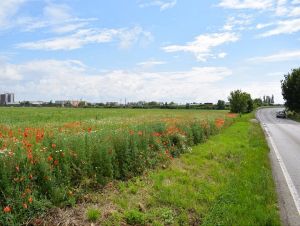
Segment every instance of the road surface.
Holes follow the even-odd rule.
[[[276,118],[276,112],[284,109],[282,108],[266,108],[264,109],[260,109],[257,113],[257,117],[265,131],[266,136],[271,150],[270,157],[271,158],[273,175],[275,179],[276,186],[278,194],[282,220],[284,225],[300,225],[300,123],[287,119],[282,119]]]

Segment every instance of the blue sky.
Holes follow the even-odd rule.
[[[126,98],[130,101],[145,100],[187,102],[215,102],[219,99],[227,100],[230,90],[241,89],[250,93],[254,97],[274,94],[276,102],[283,103],[279,82],[287,72],[300,65],[300,0],[200,0],[125,0],[113,0],[109,1],[99,0],[1,0],[0,8],[0,92],[14,92],[17,100],[44,100],[83,99],[94,102],[119,101]]]

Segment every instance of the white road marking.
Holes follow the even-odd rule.
[[[282,171],[293,199],[299,215],[300,215],[300,200],[299,195],[293,182],[288,172],[280,154],[276,146],[272,137],[271,136],[267,126],[265,123],[262,123],[262,124],[267,136],[267,139],[269,139],[271,146],[272,146]],[[259,119],[259,121],[261,121],[259,116],[257,115]]]

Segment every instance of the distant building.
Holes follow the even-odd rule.
[[[40,106],[44,104],[47,104],[47,102],[41,101],[30,101],[30,104],[36,106]]]
[[[86,106],[87,104],[87,102],[86,101],[72,100],[57,100],[59,101],[55,101],[56,106],[57,105],[66,106],[78,107],[79,105]]]
[[[69,103],[71,101],[63,100],[58,100],[60,101],[55,101],[55,104],[58,105],[64,105]]]
[[[15,102],[14,97],[14,93],[3,93],[5,94],[1,94],[0,97],[0,103],[1,105],[5,105],[14,104]]]
[[[70,100],[70,104],[74,107],[78,107],[81,102],[81,101],[76,100],[72,100],[71,102]],[[84,107],[86,104],[87,103],[84,103]]]

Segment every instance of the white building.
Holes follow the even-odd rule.
[[[14,104],[15,100],[14,102],[14,93],[3,93],[5,94],[1,94],[0,97],[0,103],[1,105],[5,105]]]

